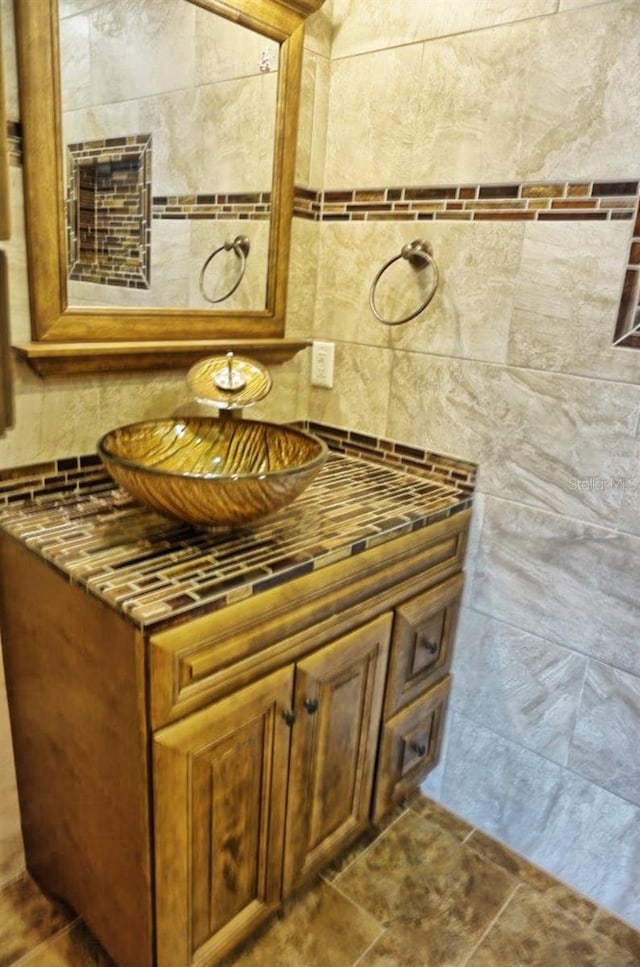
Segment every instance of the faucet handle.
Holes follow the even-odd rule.
[[[239,369],[234,370],[233,365],[234,353],[230,350],[226,355],[227,364],[226,368],[223,368],[214,374],[214,382],[217,387],[225,391],[236,391],[245,387],[247,383],[247,380]]]

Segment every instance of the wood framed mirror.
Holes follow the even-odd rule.
[[[294,168],[304,19],[322,5],[323,0],[177,0],[148,4],[153,16],[163,9],[175,12],[179,3],[198,16],[216,17],[251,32],[265,48],[260,70],[269,73],[274,52],[277,76],[273,78],[275,114],[268,150],[272,147],[271,184],[264,194],[268,209],[268,228],[264,243],[264,294],[257,307],[224,308],[224,304],[139,304],[109,304],[76,298],[70,280],[71,250],[75,244],[70,226],[77,221],[78,198],[86,188],[77,188],[75,217],[69,195],[73,150],[78,148],[78,128],[73,128],[73,145],[64,142],[61,67],[60,16],[65,0],[15,0],[16,35],[23,148],[25,205],[32,341],[14,348],[41,376],[185,366],[211,352],[231,349],[274,363],[289,358],[308,343],[283,338],[294,184]],[[158,198],[152,175],[145,174],[148,197],[144,205],[151,248],[158,209],[171,205],[165,189]],[[225,239],[229,225],[215,222],[208,249],[201,249],[201,261]],[[143,0],[118,0],[120,19],[128,7],[139,18]],[[98,140],[94,129],[87,134],[85,148]],[[210,201],[212,188],[205,185],[196,189]],[[124,142],[134,140],[139,133],[124,129]],[[101,143],[117,141],[108,128]],[[195,122],[202,128],[211,119],[202,117]],[[93,167],[105,171],[104,156]],[[114,0],[103,0],[106,7],[114,7]],[[74,59],[80,57],[74,37]],[[164,271],[155,269],[155,277],[161,279]]]
[[[7,240],[10,236],[10,209],[8,163],[7,132],[4,86],[4,73],[1,53],[2,49],[1,42],[1,23],[0,25],[0,130],[1,134],[0,143],[0,240]]]

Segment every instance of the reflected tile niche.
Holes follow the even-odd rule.
[[[70,279],[130,288],[149,288],[150,280],[151,152],[151,135],[144,134],[71,144],[67,146],[67,227]]]

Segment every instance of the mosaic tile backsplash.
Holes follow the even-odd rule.
[[[40,556],[144,629],[184,616],[217,609],[447,517],[471,506],[476,466],[367,436],[314,424],[309,428],[325,437],[332,451],[320,475],[294,504],[254,528],[225,533],[195,528],[159,517],[116,488],[94,456],[0,474],[0,525]]]

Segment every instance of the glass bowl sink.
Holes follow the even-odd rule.
[[[198,525],[233,527],[267,516],[289,504],[310,484],[326,460],[328,449],[323,441],[301,430],[260,421],[198,417],[186,417],[151,420],[123,426],[106,433],[98,443],[98,453],[110,475],[122,488],[141,502],[164,515]]]

